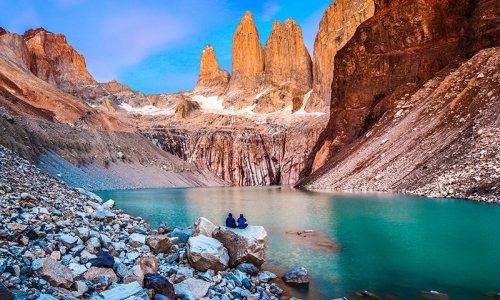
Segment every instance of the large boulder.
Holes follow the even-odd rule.
[[[230,258],[229,264],[233,267],[245,262],[253,264],[260,267],[266,259],[268,246],[268,236],[266,230],[261,226],[254,226],[250,225],[244,229],[237,229],[222,227],[217,228],[213,233],[213,237],[218,240],[227,248]]]
[[[188,279],[174,285],[175,291],[176,296],[186,299],[198,299],[203,297],[207,294],[210,287],[210,283],[200,279],[188,278]]]
[[[193,227],[193,236],[204,235],[208,237],[212,237],[212,234],[215,229],[217,229],[217,226],[212,223],[211,221],[203,217],[200,217],[195,223]]]
[[[300,284],[308,284],[310,280],[307,269],[303,267],[294,267],[285,274],[282,278],[285,283]]]
[[[187,257],[191,265],[196,269],[200,271],[206,271],[210,269],[217,271],[222,271],[228,267],[229,257],[227,250],[222,243],[215,239],[204,235],[199,235],[199,236],[188,238]]]
[[[52,286],[57,287],[70,288],[73,283],[73,276],[71,270],[67,267],[63,265],[50,256],[46,258],[37,260],[32,263],[32,267],[36,275],[49,282]]]

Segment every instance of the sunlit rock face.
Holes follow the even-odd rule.
[[[301,29],[293,19],[288,19],[283,23],[275,20],[273,28],[264,48],[265,64],[265,76],[266,82],[275,85],[289,84],[295,87],[299,90],[305,93],[311,89],[312,81],[312,62],[308,51],[304,44]]]
[[[258,31],[251,12],[247,12],[243,17],[234,34],[232,50],[232,78],[230,86],[230,89],[244,89],[253,90],[257,89],[262,81],[262,77],[264,70],[264,55]]]
[[[198,94],[207,95],[219,95],[223,93],[227,88],[230,79],[230,75],[227,71],[221,70],[217,61],[214,49],[211,45],[207,45],[205,49],[203,50],[200,61],[200,70],[197,84],[193,91]]]
[[[331,95],[331,86],[333,77],[334,59],[336,53],[347,43],[361,23],[373,16],[375,9],[374,0],[338,0],[331,3],[321,19],[318,32],[315,39],[314,48],[313,79],[313,92],[306,106],[306,111],[315,111],[328,112]]]
[[[60,87],[66,84],[73,84],[77,83],[86,84],[91,84],[96,82],[87,70],[84,57],[75,50],[72,46],[68,44],[64,35],[51,33],[42,28],[25,31],[24,38],[27,47],[32,57],[30,68],[33,74],[45,81]]]
[[[497,132],[498,122],[493,116],[498,109],[498,75],[497,49],[476,53],[483,47],[500,46],[499,38],[486,39],[499,30],[499,10],[491,9],[497,5],[487,1],[472,2],[464,0],[434,1],[430,0],[377,1],[377,10],[374,16],[360,25],[352,38],[335,56],[334,77],[332,87],[330,122],[314,147],[303,174],[308,176],[299,184],[315,188],[409,191],[428,195],[462,197],[475,197],[482,193],[489,193],[497,187],[482,176],[480,182],[473,179],[478,174],[491,174],[487,153],[499,152],[491,148],[496,142],[492,135],[481,141],[483,132]],[[488,16],[479,22],[478,15]],[[474,58],[467,61],[471,54],[475,54]]]

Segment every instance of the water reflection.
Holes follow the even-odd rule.
[[[433,289],[448,293],[452,299],[472,299],[481,297],[481,293],[500,289],[500,220],[500,206],[482,204],[457,200],[440,200],[385,194],[333,194],[303,192],[278,187],[222,188],[162,189],[100,192],[101,197],[116,199],[118,207],[131,214],[141,216],[154,226],[164,222],[170,226],[188,227],[200,216],[204,216],[216,223],[223,223],[228,212],[236,215],[244,213],[250,224],[264,225],[270,236],[268,265],[282,273],[292,266],[299,265],[308,268],[314,281],[309,290],[295,291],[303,298],[329,298],[345,296],[356,290],[371,290],[385,297],[395,295],[403,299],[420,299],[419,291]],[[327,238],[338,243],[341,249],[337,251],[308,246],[296,237],[287,236],[285,232],[305,229],[319,230]]]

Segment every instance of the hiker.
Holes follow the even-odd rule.
[[[243,229],[247,227],[249,225],[246,222],[248,221],[245,219],[243,214],[240,214],[240,216],[237,221],[238,225],[239,230],[240,229]]]
[[[227,218],[226,221],[226,227],[231,228],[236,228],[237,226],[236,227],[236,222],[232,215],[232,213],[229,213]]]

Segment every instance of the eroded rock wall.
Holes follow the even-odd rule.
[[[354,36],[335,56],[334,75],[329,123],[324,133],[313,151],[313,157],[305,173],[318,168],[339,149],[365,132],[390,108],[394,106],[394,100],[391,95],[402,91],[408,84],[421,85],[458,57],[461,38],[468,27],[468,16],[473,8],[470,1],[461,0],[434,1],[430,0],[397,0],[381,6],[375,16],[360,25]]]
[[[296,123],[290,127],[273,125],[274,128],[240,128],[236,130],[228,128],[210,128],[188,129],[193,127],[188,125],[182,126],[175,126],[155,127],[141,132],[162,149],[196,165],[206,167],[222,179],[233,184],[241,186],[272,185],[293,185],[298,179],[310,150],[322,129],[325,121],[318,120],[310,124],[311,120],[304,120]]]
[[[313,91],[305,109],[308,111],[313,111],[328,112],[329,110],[331,95],[331,86],[333,78],[334,59],[335,55],[349,40],[354,34],[360,24],[374,15],[375,7],[374,0],[336,0],[338,1],[332,2],[324,14],[320,22],[314,45],[313,82]]]

